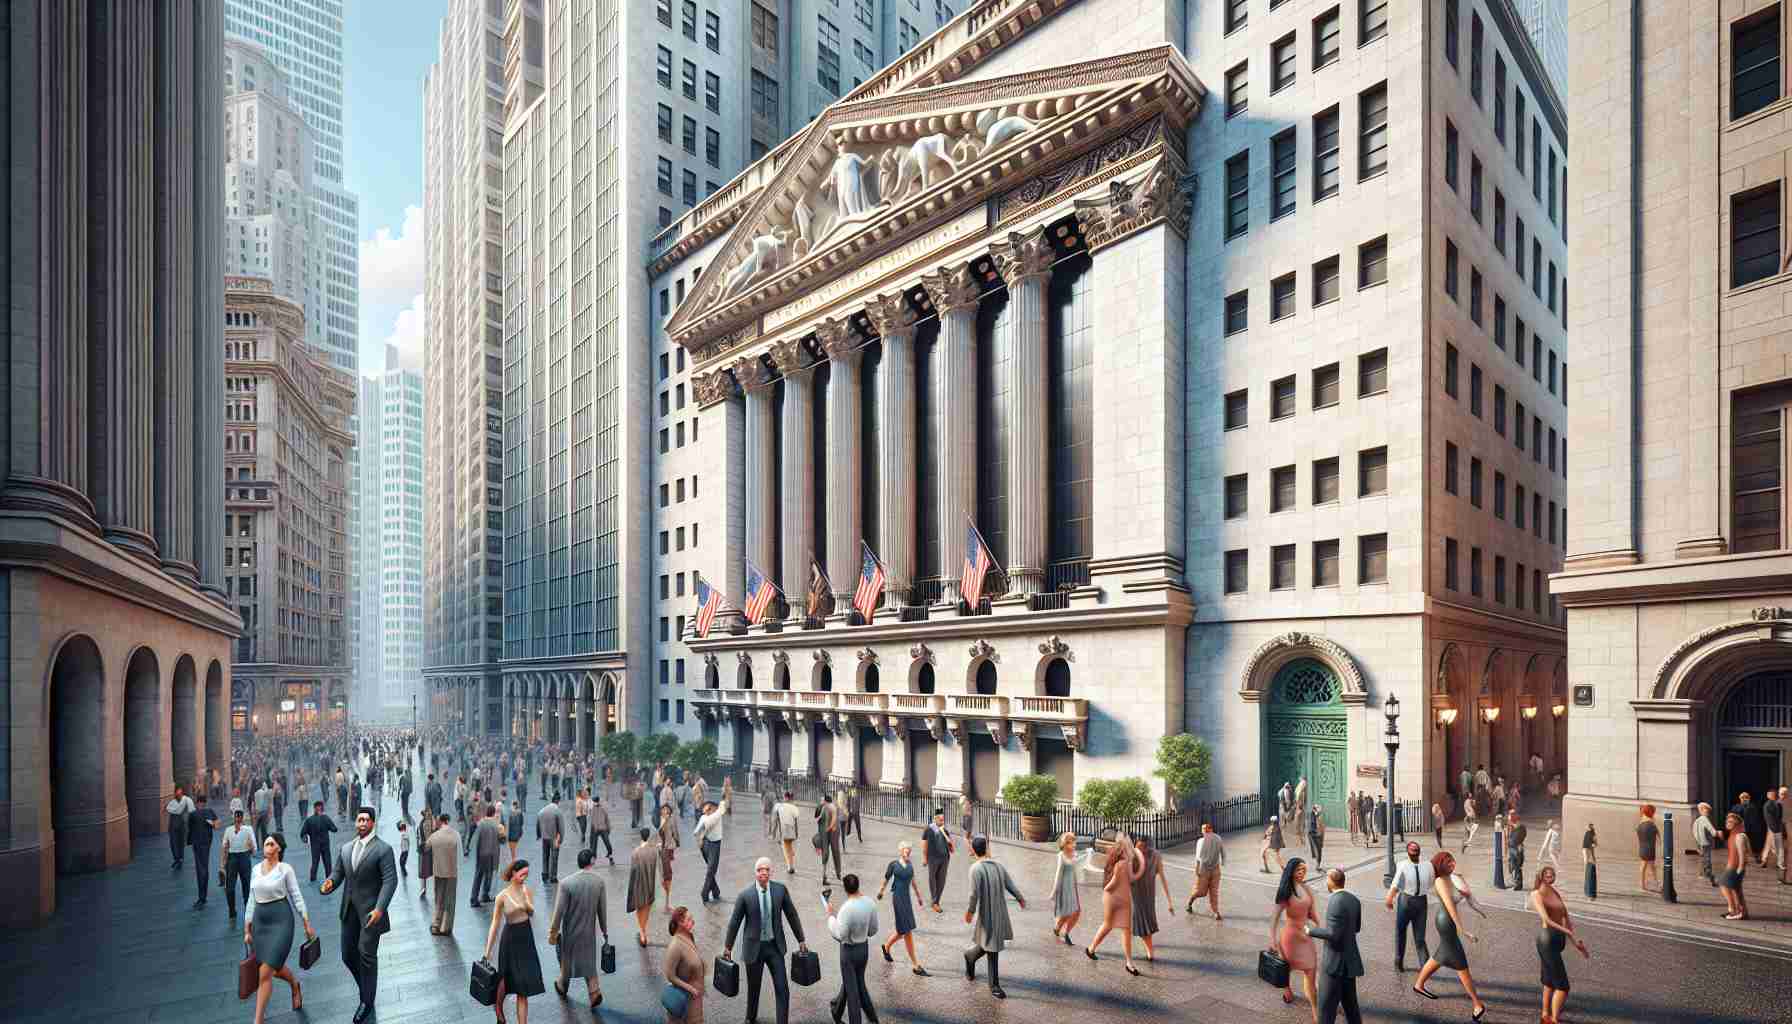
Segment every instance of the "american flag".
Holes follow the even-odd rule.
[[[722,601],[720,591],[710,586],[706,580],[699,574],[696,580],[695,594],[698,601],[698,606],[694,624],[695,635],[699,640],[706,637]]]
[[[993,557],[974,524],[967,522],[967,532],[965,542],[965,560],[962,570],[961,593],[968,605],[975,610],[983,595],[982,591],[986,576],[993,563]]]
[[[758,624],[764,617],[773,599],[779,592],[777,587],[748,559],[745,564],[746,568],[746,587],[745,610],[749,623]]]
[[[853,606],[866,621],[870,621],[880,596],[885,580],[884,569],[867,544],[861,541],[862,561],[860,577],[853,599]]]

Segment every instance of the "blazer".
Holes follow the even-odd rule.
[[[1324,941],[1321,969],[1327,976],[1354,978],[1364,976],[1364,969],[1357,942],[1361,924],[1361,906],[1359,898],[1346,891],[1341,890],[1331,894],[1327,902],[1325,927],[1312,927],[1308,934],[1312,939]]]
[[[330,877],[333,889],[342,889],[338,917],[346,924],[355,914],[364,925],[368,914],[377,908],[381,913],[380,921],[367,928],[371,934],[383,934],[391,929],[387,908],[397,888],[397,868],[392,848],[376,836],[369,840],[358,867],[351,865],[353,840],[344,843],[340,849]]]
[[[538,811],[535,825],[537,837],[543,841],[550,842],[560,839],[562,834],[562,825],[558,805],[550,803]]]
[[[475,833],[474,847],[477,857],[481,860],[495,861],[498,856],[500,842],[496,817],[485,817],[480,820]]]
[[[929,861],[938,858],[950,858],[952,851],[952,845],[947,831],[945,827],[936,828],[930,824],[923,830],[922,837],[926,856]]]
[[[428,845],[432,859],[432,876],[454,880],[457,876],[460,851],[460,834],[451,826],[442,826],[431,832],[424,842]]]
[[[742,949],[743,957],[749,963],[759,959],[761,922],[759,900],[756,881],[745,889],[737,896],[727,931],[724,950],[732,952],[737,934],[745,924]],[[773,880],[769,885],[769,900],[773,919],[772,924],[773,943],[780,957],[788,952],[783,923],[787,919],[791,931],[799,943],[806,943],[803,928],[787,889],[782,883]]]

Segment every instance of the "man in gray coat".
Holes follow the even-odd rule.
[[[458,832],[452,828],[450,816],[442,813],[438,817],[438,827],[423,841],[428,845],[431,855],[431,871],[436,897],[436,907],[430,933],[437,935],[447,935],[452,933],[456,909],[454,905],[458,874],[458,855],[460,840]]]
[[[586,840],[586,847],[595,855],[596,844],[601,841],[605,848],[605,855],[613,867],[615,863],[610,837],[612,825],[607,809],[603,803],[601,792],[591,801],[588,812],[588,824]]]
[[[963,953],[967,978],[974,980],[977,959],[988,957],[991,994],[998,999],[1007,998],[999,980],[999,955],[1005,944],[1013,939],[1013,931],[1006,905],[1006,895],[1012,895],[1021,909],[1025,909],[1026,901],[1003,866],[989,858],[989,845],[986,835],[977,835],[970,840],[974,861],[969,871],[970,897],[964,920],[966,924],[974,924],[974,945]]]
[[[558,884],[557,869],[560,848],[563,837],[563,827],[557,802],[559,794],[554,792],[537,813],[536,826],[537,837],[542,845],[543,880],[545,884]]]
[[[1325,927],[1315,927],[1309,919],[1305,930],[1309,937],[1323,942],[1319,988],[1318,1019],[1324,1024],[1333,1024],[1341,1007],[1349,1024],[1360,1024],[1363,1020],[1357,999],[1356,980],[1365,973],[1356,938],[1361,926],[1361,903],[1356,896],[1344,890],[1345,876],[1342,870],[1333,867],[1327,874],[1328,898]]]
[[[582,976],[587,986],[590,1006],[594,1014],[603,1001],[599,979],[598,936],[601,931],[604,945],[608,945],[606,887],[603,878],[590,868],[595,856],[591,849],[581,849],[578,854],[578,870],[558,887],[548,928],[548,941],[559,949],[560,973],[553,987],[562,998],[568,997],[570,978]]]
[[[493,875],[497,872],[500,843],[500,832],[495,813],[496,807],[488,805],[475,831],[475,873],[471,890],[470,905],[475,907],[493,900],[490,894]]]

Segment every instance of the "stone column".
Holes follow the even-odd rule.
[[[588,680],[581,682],[575,704],[575,741],[577,749],[582,752],[592,747],[593,743],[591,714],[594,709],[594,703],[590,695],[592,683]]]
[[[848,321],[828,319],[817,325],[817,340],[831,363],[827,397],[827,495],[828,509],[827,568],[841,615],[849,608],[859,575],[862,534],[860,479],[861,451],[860,340]]]
[[[782,503],[782,576],[780,583],[787,597],[800,609],[808,582],[808,559],[815,554],[813,407],[813,372],[815,361],[800,339],[773,345],[770,357],[786,383],[782,412],[782,458],[780,492]]]
[[[195,145],[193,126],[193,23],[185,2],[172,7],[180,16],[159,19],[156,79],[156,140],[155,197],[159,226],[155,255],[156,320],[154,329],[156,414],[155,443],[154,532],[164,571],[190,585],[197,585],[192,517],[189,511],[194,501],[193,395],[194,305],[182,299],[193,294],[192,250],[194,229]]]
[[[886,572],[886,609],[892,616],[909,603],[916,562],[915,539],[916,506],[915,333],[916,315],[903,292],[877,296],[867,308],[873,324],[882,340],[883,354],[877,378],[881,422],[876,425],[880,487],[880,544]]]
[[[773,561],[776,546],[775,522],[777,517],[778,481],[775,471],[777,453],[775,421],[772,405],[774,376],[759,356],[742,357],[733,366],[734,377],[746,394],[745,484],[746,504],[746,557],[768,576],[778,570]],[[745,594],[735,594],[735,599],[745,601]]]
[[[90,222],[98,265],[91,268],[94,296],[89,308],[91,357],[88,411],[94,436],[89,452],[92,492],[105,538],[117,546],[160,564],[153,533],[151,404],[155,380],[153,360],[154,223],[153,164],[155,10],[148,3],[94,6],[91,26],[102,78],[90,104],[93,205]]]
[[[850,716],[842,713],[840,717],[840,730],[834,734],[832,764],[827,774],[830,784],[837,787],[855,784],[858,776],[860,749],[858,727]]]
[[[992,254],[1010,293],[1006,378],[1010,415],[1008,445],[1008,571],[1011,595],[1035,594],[1043,589],[1046,549],[1046,513],[1048,504],[1046,290],[1056,251],[1043,229],[1024,234],[1014,233],[992,246]]]
[[[221,600],[229,601],[223,588],[221,542],[224,535],[225,498],[223,446],[224,374],[223,224],[220,197],[224,196],[223,104],[209,101],[195,103],[193,121],[195,143],[193,209],[212,214],[195,220],[193,235],[193,345],[192,386],[195,501],[192,506],[195,560],[202,589]],[[193,4],[193,47],[196,54],[222,54],[224,32],[222,3],[209,0]],[[196,62],[193,96],[205,98],[223,96],[222,59],[217,57]]]
[[[1725,391],[1720,367],[1721,351],[1724,234],[1728,203],[1718,188],[1690,190],[1685,197],[1687,246],[1685,250],[1686,309],[1687,429],[1684,494],[1685,536],[1675,544],[1676,558],[1695,558],[1727,554],[1723,470],[1728,464],[1723,409]],[[1719,83],[1721,24],[1719,11],[1693,6],[1687,38],[1689,67],[1698,68],[1700,82],[1685,94],[1691,123],[1719,123],[1721,87]],[[1689,181],[1720,181],[1720,148],[1704,138],[1688,139],[1687,170]]]
[[[772,747],[776,742],[776,732],[765,718],[756,713],[747,720],[755,731],[751,759],[751,767],[763,771],[771,770]],[[737,767],[740,764],[737,753]]]
[[[961,385],[977,380],[977,348],[976,319],[981,290],[967,267],[961,267],[924,276],[922,282],[939,317],[941,326],[933,352],[931,383],[939,481],[936,531],[940,547],[939,565],[943,579],[941,604],[954,605],[961,599],[960,580],[965,554],[967,526],[976,510],[978,428],[976,403],[965,399]]]

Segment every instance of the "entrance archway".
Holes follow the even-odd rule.
[[[155,835],[161,832],[160,822],[163,797],[161,762],[166,745],[162,728],[159,664],[154,652],[146,647],[139,647],[131,656],[126,666],[124,697],[123,744],[126,802],[133,836]]]
[[[86,636],[73,636],[64,643],[53,664],[49,694],[48,781],[56,870],[60,875],[99,871],[107,867],[107,800],[105,736],[105,678],[98,647]]]
[[[205,759],[208,767],[217,770],[222,778],[228,771],[228,759],[227,755],[229,710],[226,701],[227,692],[221,664],[215,660],[209,663],[206,674],[205,693]]]
[[[198,777],[201,752],[199,748],[200,724],[196,674],[192,657],[183,654],[176,663],[172,679],[172,705],[170,729],[171,755],[171,768],[175,784],[188,787],[190,795],[198,791],[200,783]]]
[[[1754,802],[1760,802],[1792,772],[1792,671],[1779,669],[1747,675],[1739,680],[1717,706],[1715,724],[1716,771],[1720,781],[1718,805],[1725,806],[1736,802],[1740,793],[1749,792]],[[1752,841],[1760,842],[1761,836],[1751,836]]]
[[[1262,793],[1269,801],[1285,782],[1295,787],[1303,777],[1308,781],[1310,800],[1324,809],[1328,823],[1347,821],[1344,810],[1348,755],[1348,722],[1340,680],[1328,665],[1316,658],[1302,657],[1287,662],[1278,670],[1263,702],[1264,751]]]
[[[1070,694],[1071,673],[1069,664],[1064,658],[1054,658],[1046,665],[1041,685],[1043,696],[1062,698],[1068,698]]]

